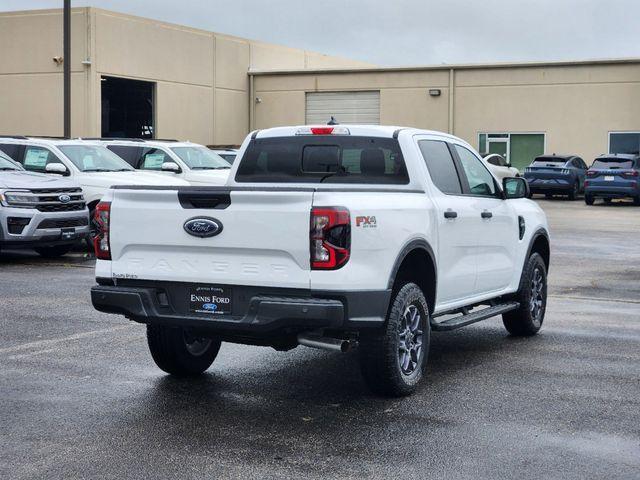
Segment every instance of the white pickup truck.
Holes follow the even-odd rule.
[[[271,346],[282,351],[301,345],[345,351],[358,346],[364,378],[373,391],[395,396],[413,393],[425,370],[431,331],[452,330],[500,314],[510,334],[527,336],[539,332],[545,313],[550,247],[545,213],[527,197],[529,188],[523,178],[507,178],[500,184],[469,145],[452,135],[409,128],[341,125],[274,128],[251,133],[244,141],[225,187],[114,186],[96,209],[101,230],[96,242],[96,286],[91,289],[94,308],[147,324],[148,346],[158,367],[173,375],[194,375],[204,372],[214,361],[222,341]]]

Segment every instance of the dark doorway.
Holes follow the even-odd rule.
[[[150,82],[103,76],[101,80],[101,104],[102,108],[101,123],[101,137],[136,138],[154,138],[154,83]]]

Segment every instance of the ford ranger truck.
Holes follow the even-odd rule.
[[[81,188],[69,180],[26,171],[19,164],[0,152],[0,248],[32,248],[43,257],[56,257],[66,254],[78,241],[89,235],[89,214]]]
[[[550,248],[546,214],[528,197],[528,185],[523,178],[506,178],[500,184],[468,143],[444,133],[397,127],[339,125],[274,128],[253,132],[244,141],[225,187],[115,186],[97,207],[96,269],[97,285],[90,291],[94,308],[147,324],[147,339],[152,358],[163,371],[183,377],[204,372],[216,358],[222,341],[267,346],[284,351],[300,345],[342,351],[357,347],[364,379],[373,391],[394,397],[413,393],[424,374],[432,331],[450,331],[500,314],[511,335],[528,336],[538,333],[545,315]]]

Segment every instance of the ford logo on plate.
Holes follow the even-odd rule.
[[[190,235],[198,237],[211,237],[219,234],[224,229],[222,224],[218,219],[207,217],[195,217],[186,221],[183,226],[184,230]]]
[[[67,203],[71,201],[71,197],[70,196],[66,194],[63,194],[58,196],[58,200],[62,203]]]
[[[202,305],[203,309],[211,311],[213,311],[217,310],[217,305],[212,303],[206,303]]]

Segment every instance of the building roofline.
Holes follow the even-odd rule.
[[[375,67],[339,68],[316,69],[262,70],[251,70],[247,73],[252,76],[297,74],[314,75],[312,74],[351,73],[374,73],[397,72],[409,72],[432,71],[455,70],[490,69],[497,68],[524,68],[547,67],[579,66],[625,64],[640,64],[640,57],[630,57],[631,58],[596,59],[565,61],[547,61],[482,63],[429,65],[423,66]]]

